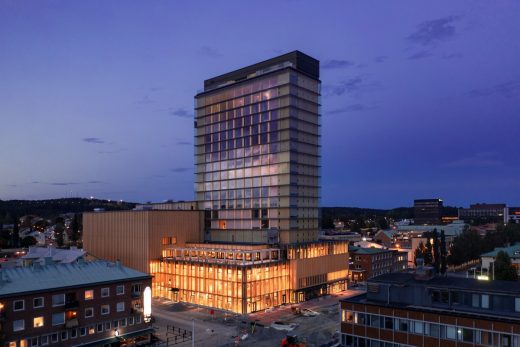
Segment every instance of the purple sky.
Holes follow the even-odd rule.
[[[442,197],[447,205],[465,206],[473,202],[502,202],[520,206],[520,68],[520,3],[516,1],[356,1],[264,1],[260,2],[224,1],[213,7],[209,1],[40,1],[0,0],[0,199],[36,199],[79,196],[136,201],[193,200],[193,96],[204,86],[202,80],[296,49],[321,60],[322,98],[322,206],[393,207],[412,204],[414,198]]]

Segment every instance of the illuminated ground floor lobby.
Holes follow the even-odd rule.
[[[163,259],[154,261],[150,265],[150,270],[153,276],[152,290],[154,296],[166,298],[173,301],[182,302],[243,314],[250,313],[285,304],[297,303],[321,296],[346,290],[347,264],[347,253],[334,255],[336,266],[327,266],[331,261],[324,261],[327,255],[301,260],[284,259],[285,255],[281,249],[264,246],[252,246],[240,248],[213,248],[205,244],[197,244],[190,247],[165,250]],[[319,270],[319,274],[314,271],[312,265]]]

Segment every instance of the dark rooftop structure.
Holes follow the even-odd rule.
[[[310,76],[311,78],[319,79],[319,61],[297,50],[292,52],[281,55],[234,71],[208,79],[204,81],[204,92],[210,91],[230,82],[235,83],[256,76],[250,76],[256,74],[260,75],[278,66],[280,68],[291,67]]]
[[[430,276],[430,278],[422,279],[415,273],[390,273],[374,277],[368,280],[367,287],[367,293],[343,300],[347,302],[355,302],[367,304],[373,303],[379,305],[383,304],[387,307],[395,307],[437,311],[442,310],[450,311],[452,315],[465,313],[481,315],[494,315],[503,317],[507,316],[520,320],[520,282],[512,281],[502,281],[498,280],[488,281],[459,277]]]

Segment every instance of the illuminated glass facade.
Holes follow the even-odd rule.
[[[154,274],[153,295],[239,313],[248,313],[287,303],[293,303],[346,289],[348,242],[319,242],[318,237],[320,166],[320,95],[319,62],[303,53],[296,51],[204,81],[204,90],[195,96],[195,188],[198,207],[205,212],[204,240],[199,243],[188,243],[183,247],[164,247],[161,259],[150,262],[150,272]]]
[[[196,149],[196,199],[202,209],[206,210],[208,219],[206,241],[219,242],[286,244],[297,242],[308,242],[317,240],[320,166],[320,126],[319,103],[320,99],[319,62],[299,52],[294,52],[283,56],[205,81],[205,90],[196,96]]]

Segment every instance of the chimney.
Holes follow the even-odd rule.
[[[414,274],[414,279],[424,281],[432,279],[434,277],[435,271],[433,267],[431,266],[424,266],[424,259],[422,258],[417,258],[416,261],[417,265]]]

